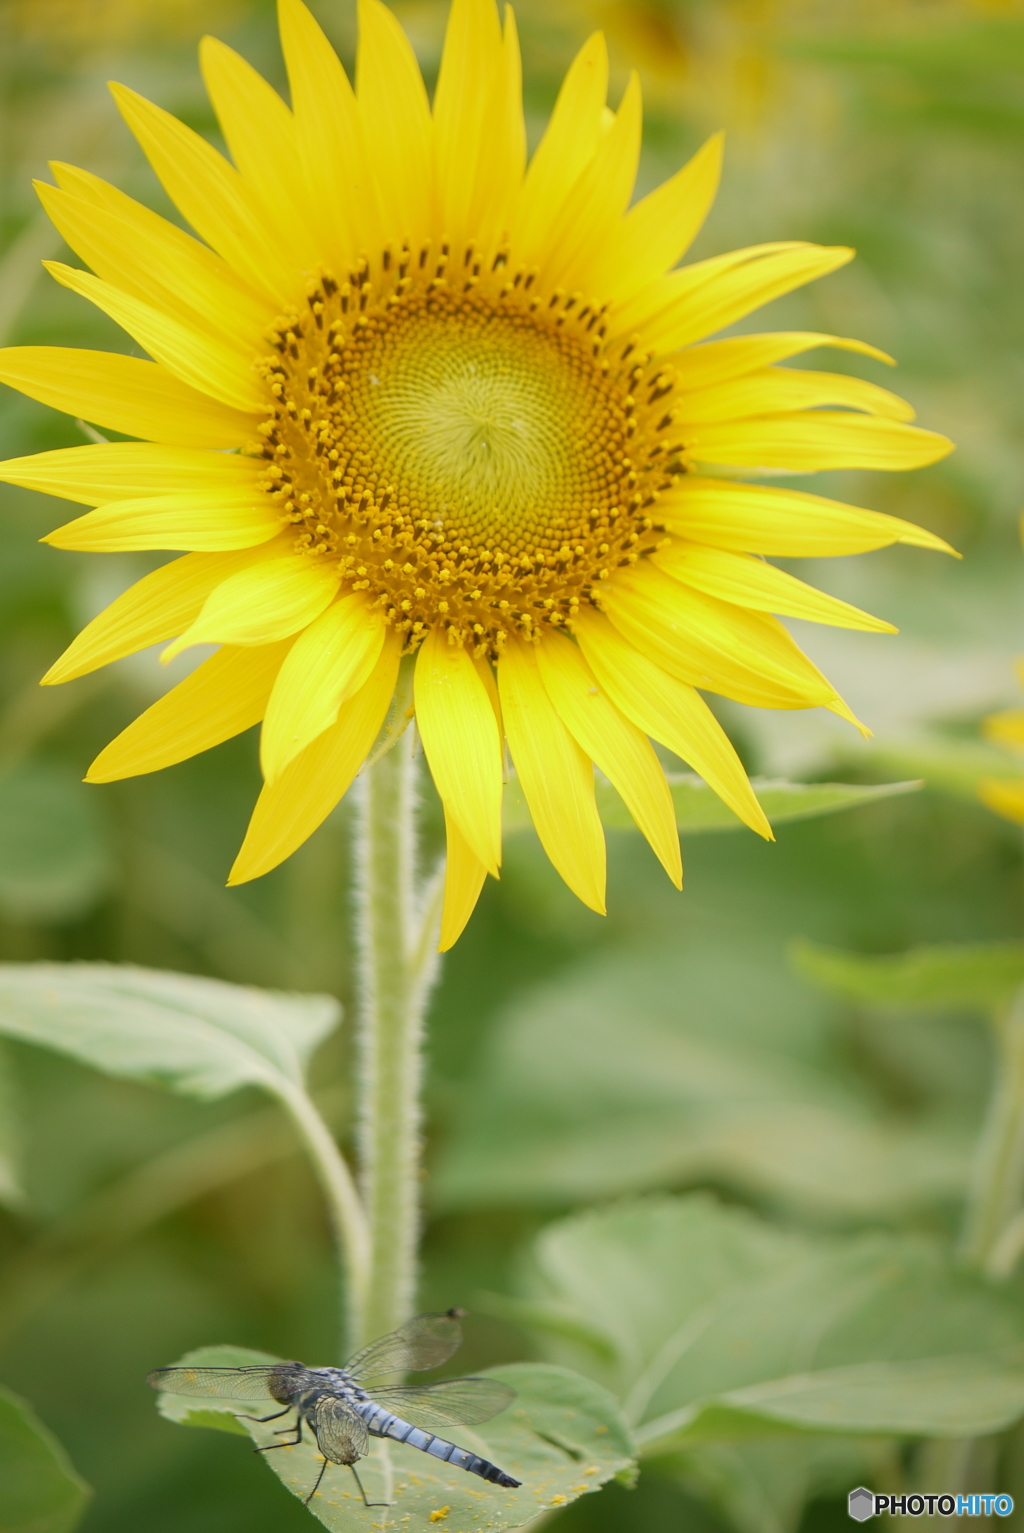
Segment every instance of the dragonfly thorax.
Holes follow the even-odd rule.
[[[321,1387],[331,1394],[352,1402],[366,1402],[370,1397],[366,1390],[353,1380],[344,1368],[328,1367],[307,1370],[322,1382]]]

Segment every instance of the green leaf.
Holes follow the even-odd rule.
[[[389,1500],[388,1526],[430,1526],[431,1519],[456,1533],[517,1528],[544,1511],[578,1499],[631,1468],[634,1456],[633,1442],[614,1401],[602,1387],[564,1368],[542,1364],[516,1364],[486,1371],[513,1386],[518,1396],[504,1413],[479,1428],[452,1428],[455,1439],[524,1482],[519,1490],[500,1488],[403,1445],[377,1442],[357,1467],[369,1501]],[[381,1528],[382,1509],[365,1507],[349,1469],[331,1465],[309,1509],[332,1531]],[[159,1410],[181,1424],[247,1432],[259,1446],[274,1442],[273,1425],[239,1421],[240,1405],[160,1395]],[[260,1456],[297,1497],[306,1497],[324,1462],[312,1442]],[[205,1347],[189,1353],[180,1362],[210,1366],[238,1366],[276,1360],[267,1354],[234,1347]]]
[[[1001,1431],[1024,1415],[1024,1311],[1018,1298],[954,1268],[946,1249],[929,1239],[875,1234],[828,1240],[779,1231],[738,1210],[722,1208],[705,1197],[636,1201],[548,1226],[536,1241],[524,1286],[534,1305],[550,1302],[558,1320],[545,1343],[548,1354],[581,1369],[619,1394],[644,1454],[663,1454],[706,1440],[725,1441],[789,1432],[839,1435],[965,1437]],[[612,1363],[565,1337],[565,1311],[601,1334],[615,1356]]]
[[[209,1101],[249,1084],[275,1091],[282,1085],[301,1085],[309,1055],[338,1022],[341,1007],[332,997],[268,992],[204,978],[127,966],[82,963],[66,964],[0,965],[0,1034],[62,1052],[109,1074],[159,1084],[185,1095]]]
[[[764,810],[773,826],[789,821],[818,817],[917,790],[922,784],[911,781],[879,785],[805,784],[756,779],[751,782]],[[743,829],[743,824],[713,790],[697,776],[686,774],[667,774],[676,812],[676,822],[681,832],[692,834],[710,831]],[[596,785],[598,809],[606,829],[636,831],[636,825],[621,799],[608,782],[599,776]],[[532,828],[531,815],[517,781],[513,776],[506,791],[503,808],[503,826],[506,833]]]
[[[761,952],[705,941],[678,954],[642,950],[594,958],[520,997],[495,1025],[431,1179],[433,1197],[442,1208],[538,1203],[559,1206],[658,1187],[711,1180],[804,1215],[859,1219],[959,1197],[967,1176],[968,1147],[963,1128],[897,1117],[828,1069],[815,1000],[800,984],[770,971]]]
[[[917,781],[905,781],[878,785],[821,783],[804,784],[775,780],[752,779],[752,786],[773,828],[783,823],[817,817],[863,806],[888,798],[917,791],[923,785]],[[733,813],[700,779],[682,776],[669,778],[679,829],[690,834],[703,831],[740,829],[742,825]]]
[[[956,1354],[903,1362],[870,1362],[789,1377],[727,1393],[711,1405],[694,1407],[679,1413],[678,1427],[692,1437],[744,1437],[762,1430],[771,1436],[781,1430],[923,1436],[973,1437],[996,1433],[1024,1415],[1024,1356],[1015,1368],[999,1357],[983,1354]]]
[[[982,741],[966,740],[935,735],[915,738],[902,743],[874,744],[859,756],[859,762],[881,772],[892,772],[922,780],[925,786],[977,803],[977,783],[982,777],[1011,778],[1019,775],[1019,764],[1013,757]]]
[[[37,762],[0,777],[0,909],[7,917],[23,922],[58,923],[82,917],[101,898],[111,879],[113,866],[96,794],[67,770],[56,765]]]
[[[28,1404],[0,1386],[0,1530],[4,1533],[69,1533],[78,1523],[91,1494],[89,1487],[79,1477],[58,1441],[38,1419]]]
[[[0,1205],[15,1208],[25,1201],[20,1175],[21,1139],[13,1059],[5,1044],[0,1043]]]
[[[921,946],[896,955],[866,956],[801,941],[791,946],[791,959],[798,972],[823,989],[854,1000],[905,1008],[926,1007],[974,1007],[991,1009],[1006,1001],[1024,981],[1024,942],[1010,942]]]

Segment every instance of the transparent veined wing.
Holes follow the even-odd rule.
[[[432,1430],[461,1425],[472,1425],[484,1422],[503,1411],[515,1397],[515,1389],[497,1380],[478,1378],[464,1378],[414,1386],[378,1389],[371,1394],[374,1402],[414,1425]]]
[[[345,1401],[336,1397],[326,1395],[317,1400],[313,1424],[318,1445],[325,1458],[340,1464],[350,1464],[367,1454],[369,1445],[368,1429],[365,1423]]]
[[[272,1380],[277,1384],[288,1377],[288,1365],[252,1366],[238,1368],[181,1366],[156,1369],[147,1375],[147,1381],[152,1388],[172,1393],[210,1398],[225,1398],[247,1400],[280,1399],[270,1386]]]
[[[454,1310],[441,1314],[422,1314],[411,1319],[395,1331],[379,1338],[354,1355],[345,1365],[345,1370],[353,1379],[364,1379],[386,1374],[429,1369],[444,1363],[460,1345],[462,1337],[459,1311]]]

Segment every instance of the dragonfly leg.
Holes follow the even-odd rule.
[[[304,1505],[308,1505],[317,1491],[324,1476],[329,1460],[324,1457],[321,1469],[318,1475],[317,1479],[308,1495],[304,1500]]]
[[[355,1479],[364,1503],[367,1508],[391,1506],[391,1502],[370,1503],[366,1497],[365,1491],[353,1464],[349,1465]]]
[[[293,1407],[289,1405],[279,1412],[260,1418],[246,1414],[241,1413],[237,1413],[236,1419],[249,1420],[258,1423],[265,1423],[274,1419],[278,1419],[289,1412]]]
[[[271,1451],[272,1449],[298,1445],[302,1442],[302,1419],[301,1414],[297,1417],[294,1436],[290,1441],[277,1444],[264,1445],[254,1449],[255,1452]],[[285,1435],[276,1431],[274,1435]],[[292,1431],[291,1427],[284,1431]],[[267,1419],[276,1419],[272,1417]]]

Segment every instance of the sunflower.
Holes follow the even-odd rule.
[[[542,141],[527,166],[517,34],[510,10],[502,26],[492,0],[454,0],[432,107],[409,42],[382,0],[360,0],[356,90],[302,0],[280,0],[280,23],[292,108],[234,51],[207,37],[201,67],[233,164],[193,131],[127,88],[112,86],[120,110],[196,239],[90,173],[60,163],[38,193],[59,231],[92,271],[47,262],[54,278],[110,315],[152,358],[38,346],[0,352],[0,379],[40,401],[130,438],[6,461],[0,478],[94,507],[47,537],[59,549],[180,551],[91,621],[42,680],[58,684],[161,641],[167,658],[196,643],[221,647],[102,750],[87,778],[101,783],[169,766],[259,723],[264,786],[229,881],[238,884],[272,870],[307,838],[343,796],[383,730],[404,660],[414,671],[411,708],[446,818],[448,854],[441,949],[463,930],[487,874],[499,875],[505,744],[543,846],[562,877],[591,909],[604,910],[605,842],[595,803],[595,764],[620,794],[677,887],[682,871],[672,800],[652,739],[684,758],[753,830],[772,835],[735,752],[698,688],[759,707],[848,709],[775,614],[872,631],[892,628],[766,562],[765,556],[848,554],[900,542],[945,549],[941,540],[905,521],[788,489],[740,482],[743,475],[845,468],[907,469],[940,459],[951,444],[910,424],[913,411],[887,390],[852,376],[781,368],[781,361],[822,345],[890,360],[859,341],[800,331],[705,340],[766,302],[846,263],[852,251],[797,242],[764,244],[676,269],[716,194],[721,144],[714,138],[670,180],[630,208],[641,140],[641,91],[632,77],[615,114],[606,106],[607,53],[595,34],[571,64]]]

